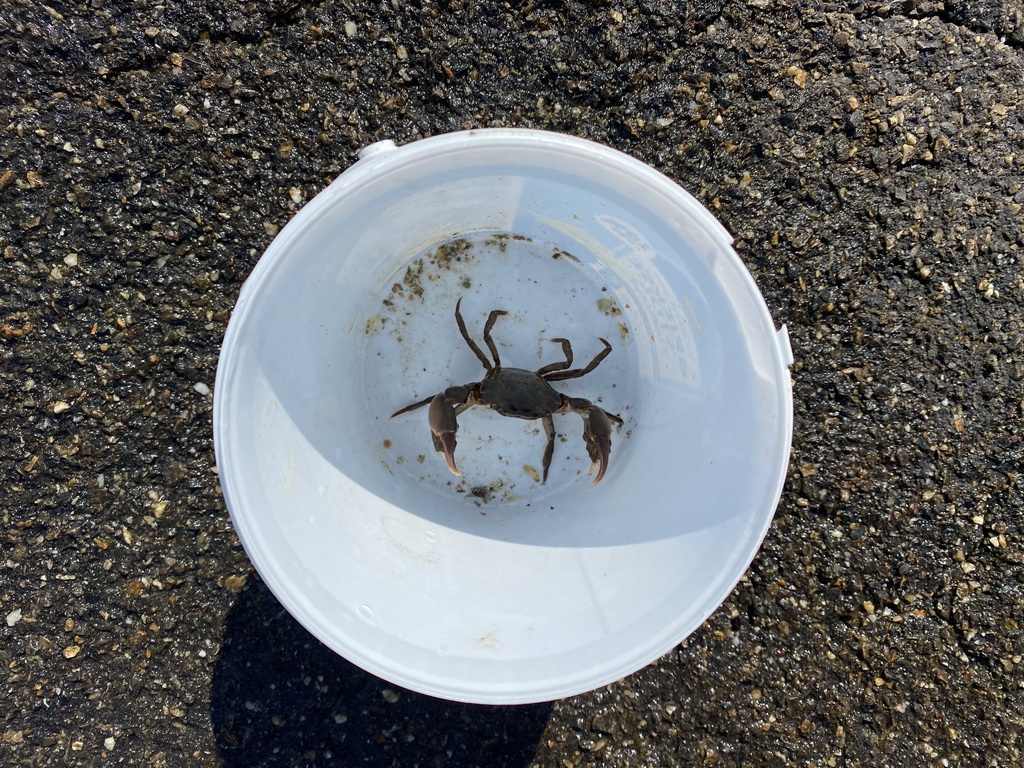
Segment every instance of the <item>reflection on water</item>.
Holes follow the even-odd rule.
[[[650,355],[641,355],[641,376],[647,379],[659,378],[684,385],[695,390],[699,389],[701,384],[700,361],[692,325],[680,301],[680,294],[686,299],[686,293],[676,293],[656,262],[666,265],[668,258],[658,256],[654,247],[636,228],[621,219],[608,214],[598,214],[595,219],[622,243],[622,248],[608,254],[606,264],[640,301],[626,305],[625,311],[632,326],[649,328],[654,342],[650,347]]]
[[[592,254],[591,265],[597,272],[610,272],[614,280],[605,279],[620,297],[619,305],[636,337],[640,378],[648,380],[663,378],[695,390],[701,387],[700,362],[694,332],[694,324],[700,328],[693,306],[685,291],[675,291],[661,270],[669,265],[668,257],[659,257],[656,249],[636,227],[611,213],[595,213],[592,218],[615,239],[617,245],[610,246],[596,235],[602,230],[594,226],[586,227],[550,216],[534,214],[536,221],[568,238],[580,248],[567,247],[579,254]],[[680,295],[686,304],[686,310],[680,302]],[[687,316],[687,308],[693,320]]]

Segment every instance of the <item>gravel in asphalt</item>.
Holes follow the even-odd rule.
[[[590,766],[1021,766],[1024,717],[1024,529],[1021,478],[1024,405],[1024,10],[1015,0],[582,2],[349,2],[168,0],[160,3],[6,1],[0,8],[0,523],[0,764],[15,766]],[[220,494],[212,447],[211,394],[219,345],[240,286],[277,230],[375,140],[400,142],[478,125],[559,130],[608,144],[654,166],[691,191],[721,219],[794,347],[795,434],[788,484],[764,547],[735,591],[704,626],[660,661],[607,688],[552,704],[499,708],[452,704],[404,691],[364,673],[321,646],[276,603],[239,546]]]

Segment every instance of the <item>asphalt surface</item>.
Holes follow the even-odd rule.
[[[6,2],[0,3],[0,522],[0,764],[43,766],[717,766],[1014,766],[1024,764],[1024,532],[1021,478],[1024,401],[1024,9],[1015,0],[583,2],[176,2]],[[795,435],[788,485],[763,548],[735,592],[699,631],[657,663],[608,688],[553,704],[500,708],[452,704],[393,688],[333,655],[288,617],[254,573],[233,532],[217,483],[211,433],[211,393],[219,345],[241,283],[279,228],[374,140],[416,138],[479,125],[560,130],[606,143],[655,166],[698,196],[727,226],[779,324],[788,323],[794,348]]]

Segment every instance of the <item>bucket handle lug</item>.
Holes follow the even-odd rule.
[[[776,341],[780,351],[785,367],[792,367],[794,360],[794,355],[788,330],[787,325],[783,324],[775,333]]]
[[[397,149],[395,142],[391,140],[382,140],[368,145],[359,150],[357,154],[359,160],[366,160],[379,155],[391,152]]]

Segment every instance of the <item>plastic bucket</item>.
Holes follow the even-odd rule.
[[[386,141],[364,149],[358,162],[302,209],[274,240],[244,285],[223,344],[215,390],[215,440],[221,483],[236,530],[257,571],[284,606],[322,642],[357,665],[398,685],[449,700],[504,704],[543,701],[585,692],[629,674],[665,653],[699,626],[726,597],[754,557],[784,486],[792,426],[789,341],[784,329],[776,331],[760,294],[716,218],[662,174],[620,152],[578,138],[530,130],[490,129],[437,136],[400,147]],[[504,365],[534,370],[563,358],[555,336],[571,340],[578,368],[595,356],[606,338],[614,349],[592,373],[553,385],[567,395],[588,398],[624,420],[613,435],[609,470],[600,485],[592,485],[579,415],[555,415],[556,443],[548,481],[538,478],[546,437],[540,421],[509,418],[477,406],[459,416],[457,459],[464,476],[455,478],[433,446],[425,409],[389,419],[403,405],[484,377],[483,366],[461,337],[453,313],[460,296],[468,331],[482,347],[482,326],[491,309],[506,309],[491,332]]]

